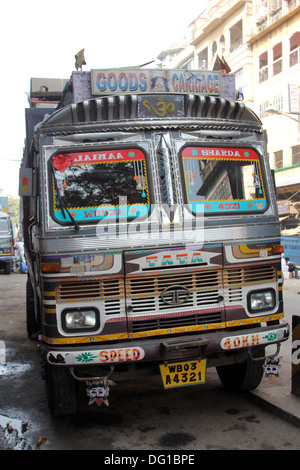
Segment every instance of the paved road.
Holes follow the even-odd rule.
[[[254,449],[285,450],[300,449],[300,433],[299,429],[249,401],[245,396],[230,394],[223,389],[214,370],[208,369],[207,384],[167,391],[162,388],[160,377],[148,378],[139,383],[135,382],[122,383],[111,389],[110,407],[89,407],[83,390],[84,403],[77,417],[54,419],[50,416],[47,408],[41,362],[36,342],[28,340],[26,335],[24,302],[26,275],[16,274],[6,276],[0,272],[0,296],[1,300],[0,341],[4,341],[6,348],[7,369],[0,377],[0,449],[35,449],[37,445],[40,450],[69,450],[92,449],[103,450],[103,459],[119,451],[144,449],[151,453],[155,450],[165,454],[171,451],[194,452],[198,450],[229,449]],[[291,294],[297,305],[300,298],[292,290]]]

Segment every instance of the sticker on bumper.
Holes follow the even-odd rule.
[[[281,341],[285,338],[287,339],[288,335],[288,328],[281,328],[273,330],[261,332],[257,332],[243,335],[231,336],[226,337],[221,340],[221,346],[223,350],[237,349],[251,347],[261,345],[265,345]]]

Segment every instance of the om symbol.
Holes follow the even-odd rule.
[[[144,100],[142,103],[148,111],[148,114],[150,114],[151,108],[157,117],[165,117],[169,112],[169,114],[173,113],[175,109],[175,105],[173,102],[169,102],[168,104],[164,101],[164,97],[158,97],[157,100],[156,109],[148,100]]]

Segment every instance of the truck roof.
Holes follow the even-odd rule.
[[[128,131],[159,127],[190,129],[203,129],[234,130],[237,125],[238,130],[262,132],[262,124],[257,115],[240,101],[236,101],[235,79],[233,74],[222,74],[217,71],[204,71],[130,68],[132,69],[98,69],[87,72],[73,72],[70,81],[66,84],[58,109],[51,114],[42,124],[40,129],[48,134],[57,134],[61,132],[65,134],[80,132],[91,132]]]

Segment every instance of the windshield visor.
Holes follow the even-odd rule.
[[[181,167],[184,179],[185,198],[189,208],[194,213],[204,213],[205,215],[231,213],[229,214],[258,212],[264,212],[268,205],[263,180],[260,160],[258,154],[251,148],[231,148],[190,146],[183,149],[181,156]]]
[[[135,148],[128,149],[115,149],[59,154],[54,154],[50,160],[52,180],[52,195],[51,212],[54,219],[59,223],[69,225],[72,217],[76,222],[89,223],[105,219],[112,222],[122,219],[131,220],[137,217],[142,217],[147,215],[150,209],[150,202],[145,154],[139,149]]]

